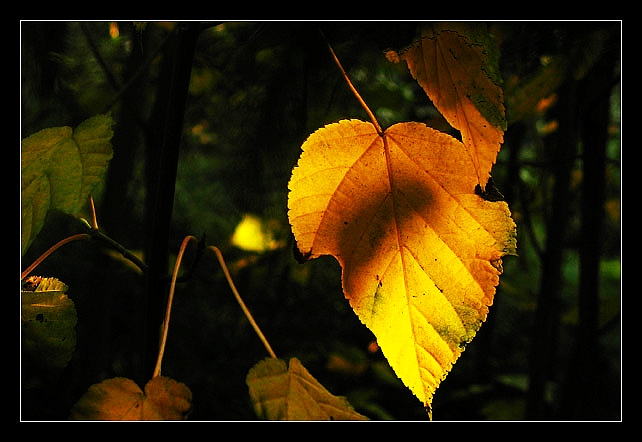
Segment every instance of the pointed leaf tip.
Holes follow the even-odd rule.
[[[515,249],[515,226],[506,203],[502,201],[487,201],[475,192],[478,185],[478,177],[472,160],[463,144],[454,138],[418,123],[399,123],[389,127],[381,137],[371,124],[354,120],[345,120],[315,131],[302,146],[303,151],[289,183],[288,214],[300,253],[311,258],[326,255],[333,255],[341,264],[343,292],[360,320],[374,333],[384,354],[399,377],[425,405],[429,406],[435,391],[485,319],[494,296],[500,273],[498,260]]]

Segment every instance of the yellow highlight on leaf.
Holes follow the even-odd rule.
[[[323,255],[332,255],[341,263],[343,292],[360,320],[371,330],[394,371],[428,409],[435,391],[485,319],[499,281],[501,256],[516,253],[516,228],[506,202],[488,201],[480,197],[477,169],[466,147],[456,139],[419,123],[397,123],[379,135],[373,124],[355,120],[344,120],[324,127],[312,134],[302,146],[303,152],[289,182],[288,214],[301,259],[311,259]]]

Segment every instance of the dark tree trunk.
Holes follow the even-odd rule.
[[[147,162],[147,175],[148,179],[146,217],[146,260],[149,267],[144,302],[147,312],[142,339],[144,347],[143,369],[139,379],[142,383],[148,381],[153,372],[158,351],[159,338],[168,287],[168,247],[180,144],[183,131],[183,122],[194,55],[200,27],[200,23],[177,24],[176,33],[168,47],[167,66],[169,74],[167,90],[163,81],[159,83],[159,89],[157,114],[161,119],[161,124],[157,125],[162,135],[160,146],[154,143],[148,145]],[[168,93],[162,94],[163,89]]]
[[[552,369],[556,362],[559,329],[559,305],[562,283],[562,265],[569,220],[570,186],[571,173],[577,148],[576,110],[576,81],[571,78],[560,87],[557,108],[557,118],[559,125],[555,139],[552,143],[548,159],[552,167],[554,180],[553,197],[546,230],[546,243],[543,256],[540,283],[534,327],[532,333],[532,344],[529,365],[529,388],[527,396],[525,418],[533,420],[549,418],[546,406],[546,386],[551,377]]]
[[[580,269],[579,274],[578,321],[576,331],[575,342],[568,370],[566,382],[562,398],[562,417],[566,419],[607,419],[602,413],[603,382],[599,379],[602,360],[598,339],[599,314],[600,260],[602,253],[602,238],[604,219],[604,207],[606,199],[606,152],[610,111],[610,95],[613,84],[616,55],[614,51],[607,51],[583,80],[581,86],[582,105],[581,136],[583,151],[581,211],[581,238],[579,246]]]

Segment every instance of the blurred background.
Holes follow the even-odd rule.
[[[409,46],[417,32],[418,22],[278,22],[204,23],[198,39],[191,74],[177,174],[169,244],[171,266],[184,235],[194,235],[222,250],[238,289],[279,358],[297,357],[332,394],[346,396],[356,409],[372,419],[427,420],[423,406],[393,374],[369,330],[362,325],[342,295],[339,265],[327,256],[302,265],[295,262],[287,214],[287,183],[307,135],[327,124],[347,118],[368,119],[333,63],[322,35],[330,42],[353,82],[384,128],[399,121],[419,121],[457,135],[444,121],[404,65],[387,62],[384,51]],[[436,420],[617,420],[621,419],[621,207],[620,88],[621,22],[511,22],[487,23],[498,43],[509,130],[492,174],[496,185],[506,198],[518,227],[518,256],[504,259],[504,271],[489,317],[435,394],[432,417]],[[144,259],[149,220],[149,190],[162,132],[175,23],[83,22],[21,22],[21,138],[53,126],[73,126],[98,113],[111,112],[114,119],[113,156],[105,184],[95,196],[100,230]],[[117,375],[142,381],[141,322],[146,313],[144,278],[133,264],[97,243],[82,241],[65,246],[40,265],[33,274],[56,277],[66,283],[78,311],[77,346],[73,359],[59,379],[52,380],[22,365],[21,416],[24,420],[67,419],[71,407],[91,384]],[[189,278],[177,286],[162,373],[186,384],[194,394],[192,420],[255,420],[245,383],[246,372],[267,354],[233,297],[213,254],[206,251],[198,260]],[[23,269],[59,239],[83,230],[78,220],[52,211],[42,232],[22,259]],[[198,258],[190,246],[183,265],[188,266]]]

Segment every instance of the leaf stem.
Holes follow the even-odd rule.
[[[92,218],[92,223],[91,225],[94,229],[99,230],[97,219],[96,211],[94,201],[92,196],[90,194],[89,199],[90,206]]]
[[[156,365],[153,373],[153,377],[160,376],[162,360],[167,339],[170,318],[176,282],[179,269],[186,248],[190,241],[197,241],[196,237],[190,235],[185,237],[180,247],[174,267],[170,285],[169,292],[162,329],[162,333]]]
[[[105,243],[122,254],[127,259],[133,263],[144,273],[148,271],[148,266],[135,255],[123,246],[91,225],[88,221],[81,217],[81,220],[88,231],[91,238],[101,241]],[[97,227],[97,223],[94,218],[94,222]]]
[[[375,127],[379,135],[383,137],[383,131],[373,112],[372,112],[363,99],[351,81],[335,53],[331,45],[326,41],[327,45],[332,56],[336,64],[340,70],[349,87],[361,105],[368,115],[371,121]]]
[[[222,268],[228,283],[236,299],[241,308],[271,357],[276,359],[277,358],[269,343],[261,331],[258,325],[252,316],[249,310],[246,306],[236,288],[221,252],[217,247],[213,246],[207,247],[213,250]]]
[[[28,276],[38,265],[59,248],[68,243],[78,240],[84,240],[91,239],[91,235],[87,234],[75,234],[61,240],[51,247],[45,252],[37,259],[26,269],[22,272],[21,276],[21,280]]]

